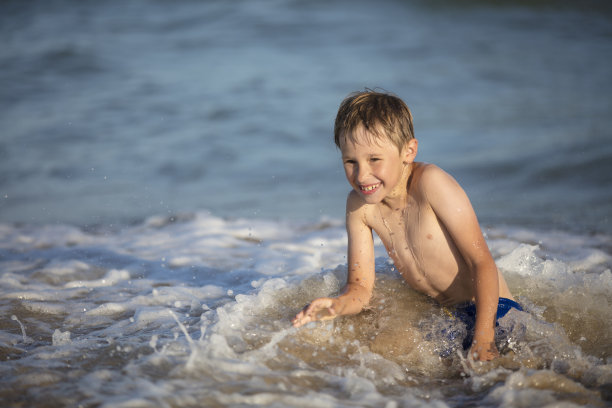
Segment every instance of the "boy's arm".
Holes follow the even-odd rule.
[[[498,271],[481,231],[476,215],[466,194],[457,182],[449,175],[435,166],[429,166],[424,172],[421,185],[430,204],[437,217],[441,220],[470,270],[476,306],[476,318],[474,338],[470,352],[475,359],[482,360],[491,360],[499,355],[494,342],[495,323],[499,298],[499,292]]]
[[[357,314],[369,303],[373,290],[375,277],[374,262],[374,247],[371,228],[365,223],[365,206],[361,205],[360,200],[355,192],[351,192],[347,200],[347,206],[346,225],[348,237],[348,267],[347,282],[341,294],[335,298],[318,298],[305,307],[292,321],[295,328],[312,321],[331,319],[339,315]]]

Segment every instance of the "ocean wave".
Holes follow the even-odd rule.
[[[498,266],[526,311],[508,315],[502,323],[509,333],[500,347],[506,354],[494,364],[471,367],[459,351],[441,360],[440,349],[447,340],[438,334],[454,324],[437,304],[408,288],[387,259],[383,248],[377,243],[377,285],[369,310],[360,314],[294,329],[289,319],[313,297],[337,294],[346,278],[346,234],[340,221],[331,219],[310,223],[249,219],[225,219],[203,212],[172,216],[157,216],[135,226],[90,232],[68,225],[0,225],[0,309],[7,318],[0,329],[0,355],[3,361],[1,393],[4,401],[50,402],[63,405],[78,401],[101,405],[159,404],[189,405],[193,402],[222,405],[243,404],[275,404],[301,406],[315,401],[330,406],[358,404],[362,406],[401,405],[432,407],[455,405],[457,398],[494,404],[532,394],[551,403],[605,403],[604,390],[612,383],[609,339],[612,328],[609,313],[612,289],[612,243],[609,235],[589,236],[500,227],[487,231],[487,239]],[[21,374],[8,375],[17,365]]]

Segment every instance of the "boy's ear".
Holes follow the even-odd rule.
[[[407,164],[411,163],[415,160],[418,150],[418,140],[413,138],[406,143],[402,152],[403,160],[404,163]]]

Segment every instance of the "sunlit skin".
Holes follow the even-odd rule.
[[[340,145],[346,177],[353,189],[347,197],[346,222],[348,237],[348,271],[347,282],[339,297],[316,299],[295,316],[293,326],[299,327],[311,321],[331,319],[337,316],[359,313],[370,302],[375,280],[373,231],[379,236],[400,274],[411,287],[430,296],[443,305],[451,305],[474,300],[477,309],[474,340],[469,353],[476,360],[490,360],[499,355],[494,342],[495,318],[499,296],[513,299],[503,278],[499,273],[483,236],[476,216],[467,195],[452,177],[436,166],[415,161],[419,142],[413,138],[400,149],[385,137],[376,138],[361,127],[356,130],[353,138],[340,138]]]

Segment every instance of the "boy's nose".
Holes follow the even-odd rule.
[[[369,175],[369,169],[366,168],[368,167],[363,166],[359,166],[359,167],[356,171],[356,178],[357,182],[361,183],[367,181],[367,179]]]

